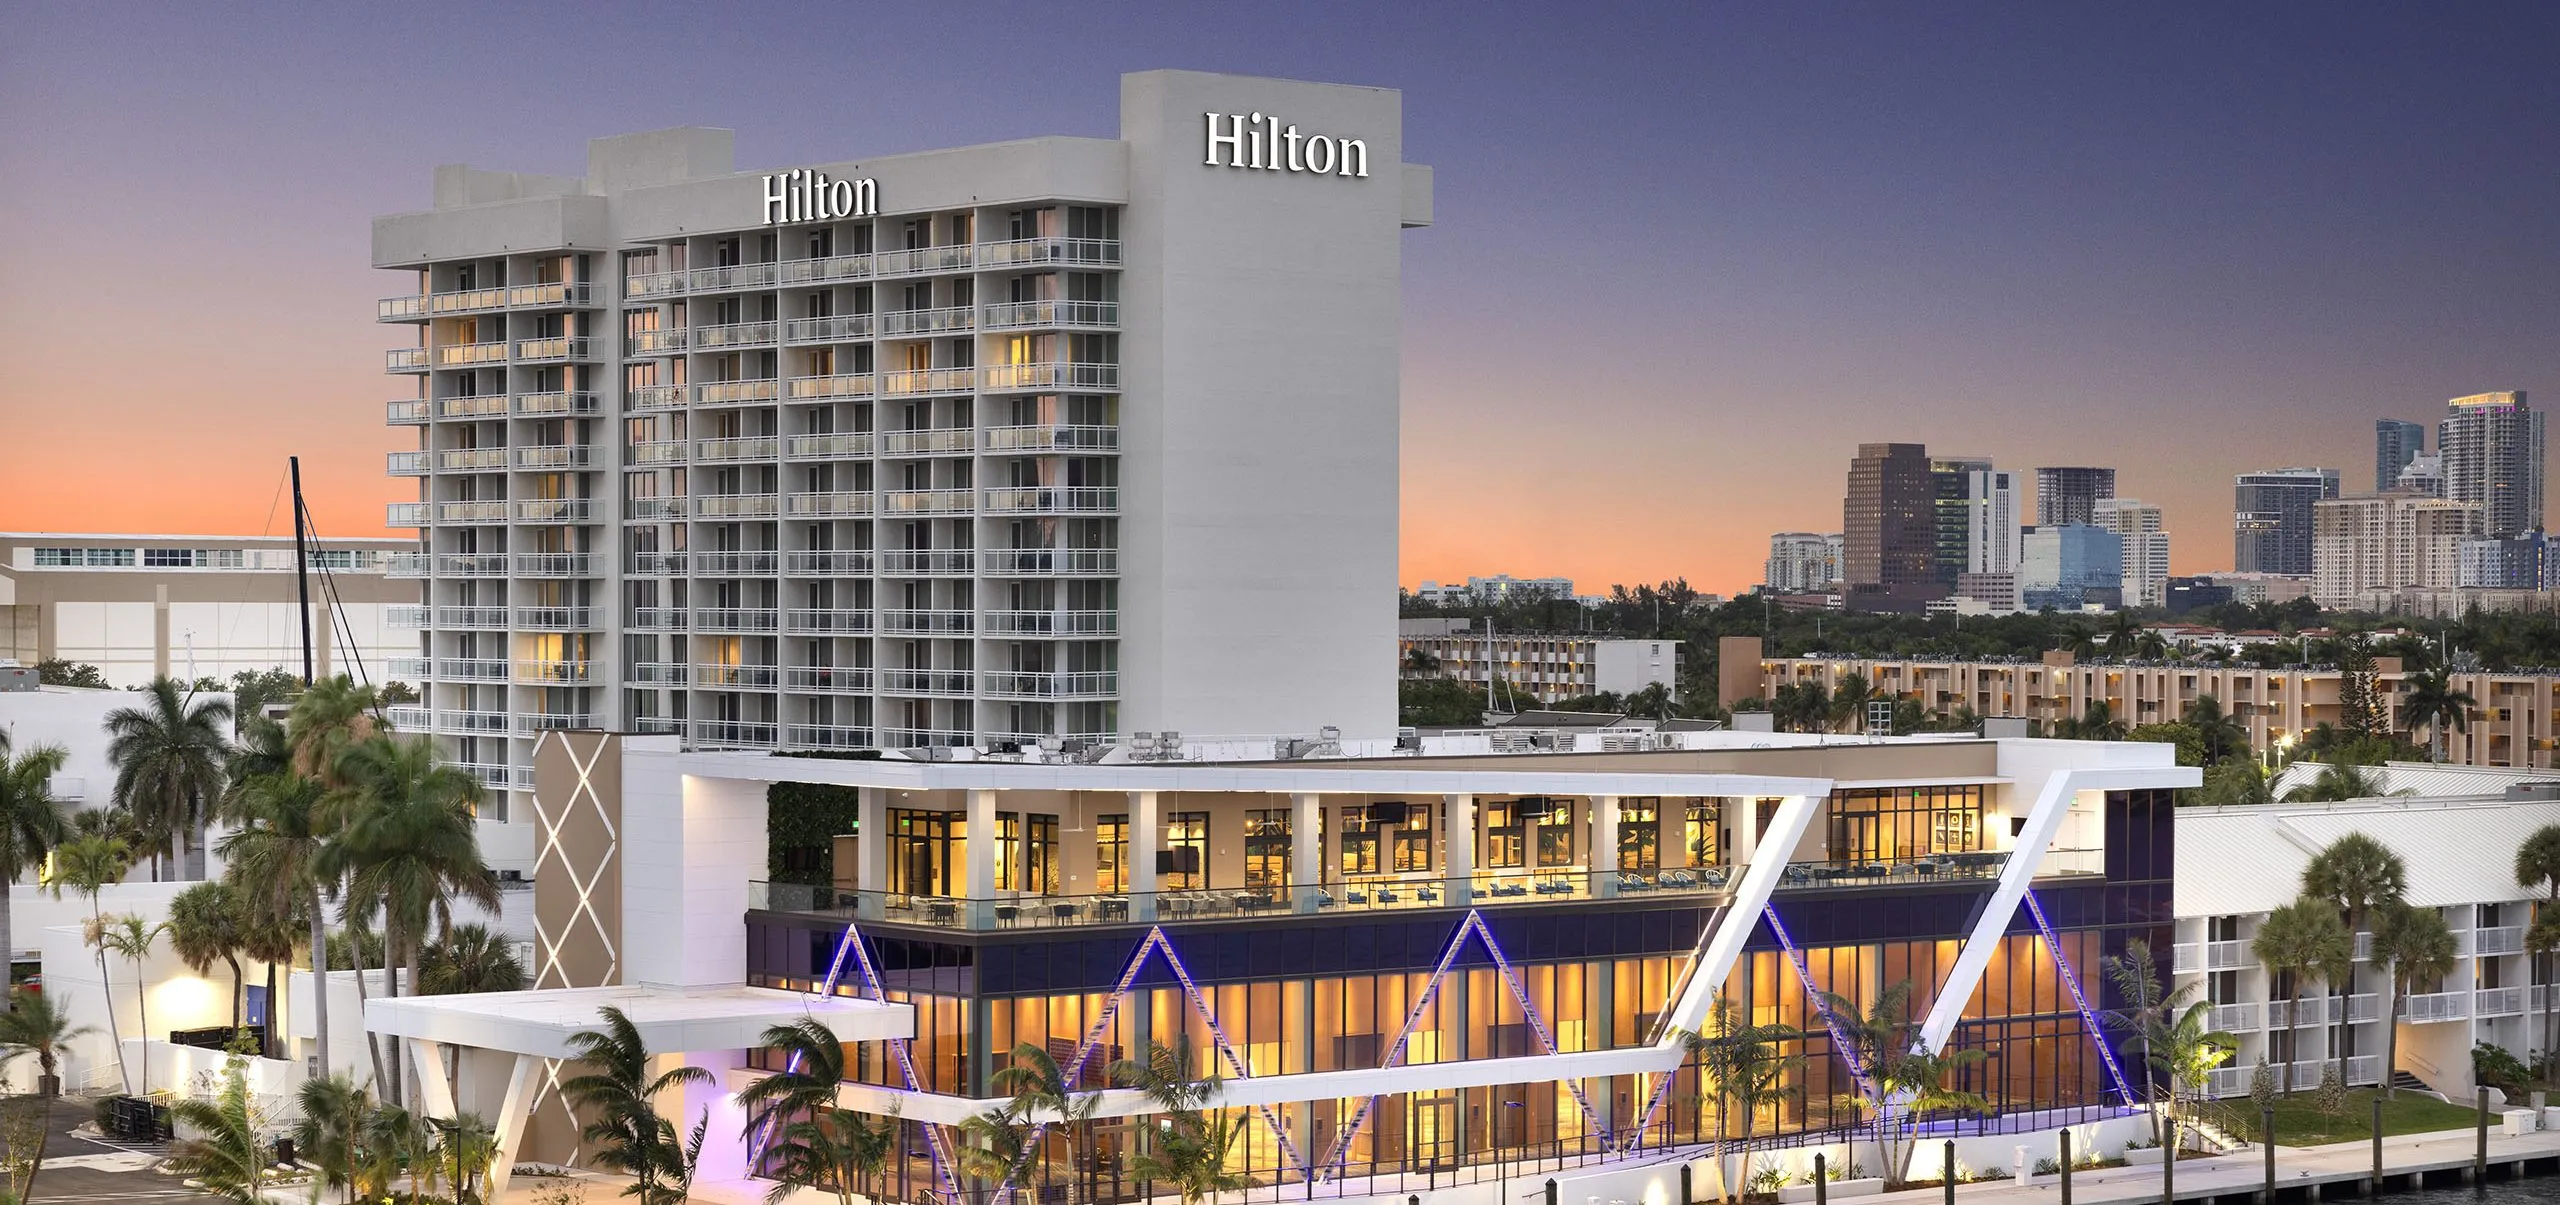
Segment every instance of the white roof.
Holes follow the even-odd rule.
[[[2495,795],[2514,785],[2530,782],[2560,782],[2560,770],[2499,767],[2395,761],[2373,768],[2385,794],[2402,793],[2423,797]],[[2274,786],[2278,796],[2296,787],[2309,784],[2323,768],[2319,762],[2299,761],[2284,767]]]
[[[765,1029],[815,1016],[847,1043],[914,1036],[913,1006],[834,996],[822,996],[745,986],[680,988],[621,986],[371,999],[364,1015],[370,1032],[550,1058],[568,1057],[573,1034],[601,1029],[601,1008],[617,1007],[631,1019],[654,1053],[683,1053],[754,1047]]]
[[[2408,902],[2428,907],[2532,899],[2540,893],[2513,883],[2513,853],[2535,829],[2560,822],[2560,801],[2513,801],[2473,794],[2454,797],[2403,797],[2331,803],[2179,809],[2176,816],[2175,916],[2186,918],[2263,913],[2298,897],[2302,870],[2316,850],[2351,832],[2363,832],[2399,854],[2408,866]]]

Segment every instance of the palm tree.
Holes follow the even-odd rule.
[[[1981,1050],[1929,1051],[1922,1045],[1919,1026],[1909,1018],[1912,983],[1905,979],[1883,989],[1869,1007],[1839,993],[1823,992],[1823,1003],[1847,1039],[1851,1050],[1843,1052],[1864,1085],[1858,1098],[1868,1113],[1888,1191],[1900,1187],[1908,1159],[1907,1142],[1898,1136],[1902,1128],[1889,1116],[1891,1106],[1900,1102],[1910,1117],[1935,1112],[1981,1112],[1988,1104],[1980,1095],[1949,1088],[1946,1081],[1959,1071],[1988,1057]]]
[[[2341,958],[2352,960],[2353,938],[2334,908],[2320,900],[2305,898],[2275,908],[2261,924],[2252,940],[2252,952],[2272,977],[2290,984],[2286,1029],[2299,1043],[2301,987],[2308,978],[2336,965]],[[2292,1095],[2292,1076],[2289,1069],[2284,1080],[2284,1095]]]
[[[954,1151],[960,1173],[986,1183],[1002,1181],[1015,1175],[1030,1154],[1033,1123],[1016,1112],[1009,1101],[988,1111],[965,1118],[958,1128],[962,1139]]]
[[[2385,791],[2382,774],[2377,768],[2341,760],[2324,763],[2313,780],[2285,792],[2283,802],[2332,802],[2409,794],[2411,790]]]
[[[71,1024],[68,993],[50,993],[30,988],[11,989],[8,1012],[0,1015],[0,1047],[7,1051],[1,1062],[32,1054],[39,1062],[39,1094],[51,1098],[59,1093],[59,1055],[64,1043],[94,1031],[89,1027]]]
[[[319,1187],[344,1187],[349,1205],[369,1186],[359,1184],[365,1130],[373,1105],[364,1089],[346,1076],[325,1075],[305,1081],[298,1094],[300,1116],[292,1132],[298,1156],[318,1168]]]
[[[2273,789],[2273,780],[2254,757],[2241,756],[2227,759],[2206,769],[2201,794],[2203,803],[2214,806],[2249,806],[2271,804],[2278,801]]]
[[[2543,956],[2546,1001],[2544,1049],[2547,1055],[2560,1040],[2552,1034],[2555,998],[2560,996],[2560,974],[2553,974],[2560,965],[2554,954],[2560,954],[2560,823],[2537,828],[2519,847],[2514,860],[2514,876],[2517,886],[2528,889],[2539,887],[2546,891],[2545,899],[2536,906],[2532,929],[2528,933],[2528,944],[2532,944],[2534,933],[2540,932],[2553,939],[2549,944],[2533,946]]]
[[[2106,656],[2121,661],[2135,654],[2143,629],[2130,611],[2120,610],[2114,616],[2104,642]]]
[[[2247,749],[2249,738],[2246,727],[2228,714],[2217,697],[2211,694],[2201,694],[2184,709],[2181,719],[2196,734],[2208,765],[2217,764]]]
[[[1229,1169],[1229,1155],[1241,1132],[1241,1127],[1222,1111],[1205,1117],[1195,1113],[1176,1116],[1152,1133],[1148,1147],[1130,1160],[1130,1170],[1140,1181],[1172,1185],[1184,1205],[1195,1205],[1222,1192],[1247,1188],[1251,1182],[1245,1174]]]
[[[2152,1060],[2169,1078],[2169,1102],[2164,1148],[2172,1158],[2184,1139],[2179,1124],[2184,1104],[2202,1101],[2211,1071],[2229,1060],[2238,1044],[2232,1034],[2210,1030],[2210,1016],[2214,1006],[2208,1001],[2196,1001],[2177,1011],[2173,1020],[2155,1022],[2146,1043]]]
[[[1857,731],[1863,729],[1868,704],[1881,697],[1864,675],[1852,670],[1842,675],[1830,692],[1828,720],[1834,730]]]
[[[58,900],[65,886],[89,900],[93,914],[85,926],[87,943],[96,949],[102,989],[108,995],[108,1015],[111,1039],[123,1088],[129,1096],[133,1087],[121,1061],[121,1047],[108,972],[107,951],[102,939],[106,925],[98,907],[103,886],[121,881],[132,865],[129,847],[119,839],[88,835],[64,843],[55,853],[53,877],[48,885],[51,895]]]
[[[316,682],[296,700],[285,724],[292,769],[333,789],[347,784],[340,776],[340,756],[347,748],[391,730],[383,712],[384,702],[375,687],[355,683],[349,676],[342,674]]]
[[[2137,1046],[2142,1067],[2145,1099],[2157,1099],[2157,1085],[2153,1074],[2157,1058],[2151,1042],[2183,997],[2193,994],[2192,987],[2173,992],[2165,989],[2159,978],[2155,955],[2145,939],[2129,939],[2122,956],[2109,956],[2102,959],[2103,971],[2126,1007],[2106,1015],[2106,1022],[2124,1032],[2132,1045]]]
[[[2560,984],[2554,984],[2551,968],[2560,961],[2560,910],[2545,908],[2537,914],[2525,935],[2525,945],[2528,952],[2539,957],[2545,969],[2545,1015],[2543,1053],[2546,1060],[2551,1057],[2555,1042],[2552,1032],[2555,1008],[2560,1006]]]
[[[139,1031],[138,1036],[141,1041],[141,1095],[148,1097],[151,1092],[148,1073],[149,1033],[147,1014],[147,992],[142,981],[142,967],[160,937],[168,931],[167,923],[147,923],[140,915],[128,913],[106,919],[97,926],[94,943],[101,951],[102,979],[105,953],[113,953],[132,961],[135,967]],[[109,1006],[112,1013],[111,990]]]
[[[2437,983],[2454,968],[2458,950],[2456,940],[2437,909],[2393,903],[2384,906],[2377,915],[2373,960],[2390,966],[2393,994],[2385,1025],[2386,1051],[2380,1078],[2385,1086],[2385,1097],[2397,1099],[2392,1073],[2396,1065],[2397,1027],[2404,1010],[2405,999],[2420,985]]]
[[[2468,730],[2468,710],[2477,703],[2473,696],[2452,683],[2450,669],[2432,668],[2411,673],[2407,680],[2408,689],[2402,703],[2401,724],[2412,732],[2421,727],[2430,728],[2430,760],[2442,762],[2447,729]]]
[[[441,939],[425,950],[417,983],[418,995],[439,995],[523,990],[529,984],[526,969],[517,958],[511,943],[484,924],[468,922],[450,926]]]
[[[225,882],[214,879],[188,888],[171,899],[168,927],[173,952],[197,974],[210,974],[214,962],[227,963],[235,986],[230,998],[233,1030],[240,1028],[244,977],[238,960],[246,941],[238,897]]]
[[[1085,1143],[1093,1116],[1100,1103],[1099,1093],[1075,1091],[1066,1081],[1065,1072],[1043,1045],[1023,1041],[1012,1050],[1008,1063],[989,1076],[990,1090],[1009,1095],[1017,1113],[1029,1119],[1049,1115],[1065,1131],[1071,1176],[1086,1170]],[[1032,1156],[1040,1159],[1040,1186],[1046,1187],[1049,1164],[1044,1152],[1034,1149]]]
[[[164,849],[185,850],[227,788],[231,704],[221,698],[196,701],[179,683],[164,676],[154,679],[145,689],[143,706],[117,709],[104,718],[110,738],[109,759],[117,769],[113,799],[128,808],[150,837],[156,882]]]
[[[474,1113],[459,1112],[453,1118],[430,1118],[429,1123],[436,1135],[436,1162],[454,1188],[454,1201],[475,1202],[480,1199],[476,1181],[489,1166],[497,1153],[496,1132],[485,1119]]]
[[[568,1040],[571,1058],[594,1069],[565,1082],[561,1088],[572,1104],[593,1119],[582,1129],[582,1138],[594,1148],[596,1165],[633,1176],[639,1205],[673,1205],[686,1172],[684,1153],[674,1126],[656,1111],[654,1099],[684,1085],[716,1082],[704,1069],[684,1064],[654,1077],[649,1074],[650,1051],[636,1027],[621,1010],[608,1006],[599,1010],[604,1029],[581,1031]]]
[[[2097,699],[2090,702],[2077,722],[2075,734],[2077,739],[2095,741],[2115,741],[2124,739],[2128,727],[2113,716],[2111,704],[2107,700]]]
[[[213,1101],[185,1098],[171,1102],[172,1120],[203,1137],[179,1140],[167,1161],[169,1169],[213,1196],[247,1205],[263,1205],[260,1190],[268,1163],[262,1132],[266,1121],[250,1101],[241,1061],[235,1057],[226,1067],[219,1092]]]
[[[834,1107],[839,1083],[848,1078],[843,1045],[832,1030],[816,1019],[805,1017],[791,1024],[766,1029],[759,1043],[784,1056],[784,1069],[754,1083],[737,1098],[748,1116],[742,1136],[752,1143],[755,1134],[768,1133],[777,1186],[767,1199],[778,1202],[794,1188],[811,1188],[835,1193],[841,1205],[849,1205],[856,1190],[868,1193],[871,1178],[883,1169],[896,1144],[897,1122],[887,1117],[875,1125],[860,1114]]]
[[[1699,1103],[1716,1111],[1712,1155],[1723,1200],[1736,1199],[1737,1180],[1726,1163],[1729,1119],[1735,1110],[1741,1113],[1743,1139],[1749,1141],[1759,1110],[1801,1095],[1801,1086],[1794,1082],[1804,1062],[1801,1054],[1789,1054],[1787,1044],[1804,1036],[1798,1030],[1779,1024],[1752,1026],[1742,1006],[1721,992],[1712,1000],[1709,1018],[1712,1034],[1690,1034],[1684,1043],[1697,1064],[1700,1080],[1709,1087]]]
[[[2401,857],[2366,834],[2351,832],[2331,842],[2308,861],[2302,874],[2302,894],[2327,901],[2340,910],[2351,935],[2362,933],[2377,908],[2401,904],[2407,891],[2407,869]],[[2342,1081],[2346,1072],[2347,1018],[2343,1009],[2339,1019],[2338,1065]],[[2344,995],[2354,995],[2354,965],[2352,952],[2344,962]]]
[[[323,784],[314,778],[287,770],[249,778],[227,801],[227,813],[240,826],[220,844],[228,870],[249,909],[264,924],[299,915],[308,926],[314,988],[311,999],[320,1075],[329,1073],[328,934],[322,895],[326,881],[318,873],[318,860],[332,828],[333,810]],[[263,719],[252,722],[279,733],[283,731]]]
[[[22,875],[40,868],[55,846],[66,838],[66,824],[61,804],[51,795],[50,782],[67,761],[68,751],[59,745],[38,746],[12,757],[5,736],[0,736],[0,953],[13,954],[15,950],[8,886]]]

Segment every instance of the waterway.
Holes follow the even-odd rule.
[[[2375,1200],[2379,1203],[2407,1202],[2411,1205],[2455,1205],[2462,1202],[2471,1205],[2547,1205],[2560,1201],[2560,1178],[2542,1177],[2515,1181],[2494,1183],[2481,1190],[2470,1187],[2447,1187],[2418,1193],[2388,1194]]]

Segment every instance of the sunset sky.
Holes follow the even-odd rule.
[[[689,123],[735,128],[740,168],[765,168],[1053,133],[1113,135],[1119,71],[1178,66],[1402,88],[1408,158],[1437,168],[1436,225],[1406,235],[1402,579],[1564,574],[1588,590],[1676,576],[1727,593],[1756,581],[1771,530],[1836,530],[1846,465],[1858,441],[1904,439],[2026,470],[2047,463],[2115,465],[2122,492],[2164,504],[2178,572],[2229,567],[2230,475],[2289,464],[2329,464],[2369,488],[2375,418],[2436,419],[2447,396],[2508,388],[2560,403],[2560,5],[1524,5],[779,5],[444,5],[14,5],[0,20],[0,347],[0,529],[251,533],[289,529],[274,499],[287,454],[298,454],[324,532],[381,535],[382,503],[415,495],[382,468],[413,433],[384,427],[382,351],[410,333],[371,320],[400,277],[367,268],[370,217],[426,207],[435,163],[575,174],[589,136]]]

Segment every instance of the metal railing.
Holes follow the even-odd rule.
[[[973,694],[974,674],[963,670],[944,670],[889,668],[876,671],[882,693],[909,695],[964,696]]]
[[[428,458],[426,453],[421,451],[403,451],[386,453],[386,471],[389,476],[423,476],[428,470]]]
[[[509,412],[509,395],[499,394],[445,397],[437,400],[435,405],[437,416],[443,418],[499,417]]]
[[[660,384],[631,387],[626,394],[627,403],[632,410],[652,410],[675,409],[684,403],[684,386]]]
[[[588,391],[553,391],[513,395],[512,406],[513,412],[518,415],[591,414],[600,410],[600,399],[596,393]]]
[[[774,494],[713,494],[695,496],[693,502],[697,515],[706,518],[739,517],[768,517],[776,515],[779,509],[779,496]]]
[[[696,608],[692,615],[693,629],[708,632],[747,633],[776,632],[779,622],[778,610],[766,608]]]
[[[419,424],[428,421],[429,404],[421,399],[400,399],[388,401],[385,408],[386,423],[400,425]]]
[[[625,509],[626,517],[633,520],[658,520],[683,519],[691,513],[691,498],[683,496],[634,498],[626,500]]]
[[[590,681],[590,663],[583,660],[518,660],[513,665],[513,681],[536,685],[555,684],[581,684]]]
[[[428,526],[430,519],[428,503],[388,503],[386,507],[386,517],[385,526],[396,528]]]
[[[1082,486],[992,488],[983,492],[983,508],[992,512],[1019,513],[1109,513],[1117,510],[1117,492],[1115,487]]]
[[[976,735],[968,730],[949,730],[902,728],[885,728],[878,731],[879,745],[884,748],[965,747],[975,743]]]
[[[1115,327],[1119,324],[1118,303],[1092,300],[1034,300],[993,304],[983,307],[982,325],[988,329],[1059,327]]]
[[[786,438],[784,448],[786,458],[866,457],[873,454],[875,443],[874,436],[866,432],[833,433],[794,435]]]
[[[966,489],[885,491],[879,495],[879,509],[882,513],[915,515],[967,513],[974,509],[975,491]]]
[[[1111,635],[1117,632],[1117,610],[1038,611],[1026,610],[993,610],[985,613],[986,631],[991,634],[1036,635]]]
[[[590,358],[590,340],[584,337],[568,336],[554,336],[517,341],[515,358],[524,361],[583,359]]]
[[[590,519],[590,501],[583,498],[521,499],[514,504],[514,517],[520,521],[542,523],[584,523]]]
[[[989,451],[1117,451],[1119,430],[1112,426],[1090,425],[1038,425],[991,428],[982,432],[982,446]]]
[[[584,468],[589,464],[591,449],[585,445],[535,445],[515,448],[514,465],[522,469]]]
[[[435,362],[440,366],[461,366],[503,363],[508,359],[511,345],[507,340],[501,340],[441,346],[434,349]]]
[[[975,555],[972,550],[924,550],[898,549],[879,551],[878,556],[879,573],[885,576],[966,576],[974,573]]]
[[[877,392],[878,384],[875,374],[855,373],[796,377],[789,380],[788,397],[794,401],[809,401],[842,398],[861,398],[873,396]]]
[[[976,264],[976,245],[963,243],[943,246],[873,252],[873,269],[875,276],[908,275],[969,269]]]
[[[2465,1020],[2472,1015],[2470,993],[2465,991],[2413,994],[2402,1000],[2402,1017],[2410,1023],[2426,1023]]]
[[[743,550],[739,551],[697,551],[690,554],[689,568],[692,575],[708,577],[729,576],[771,576],[775,574],[779,554],[771,550]]]
[[[886,455],[969,453],[975,449],[975,434],[966,427],[954,429],[907,430],[886,431],[879,434],[878,441],[881,452]]]
[[[672,662],[635,662],[630,665],[629,684],[636,686],[684,686],[690,682],[690,663]]]
[[[508,450],[503,447],[444,449],[436,453],[437,467],[448,471],[478,471],[501,470],[508,466]],[[504,397],[497,398],[503,407]]]
[[[681,575],[685,573],[688,562],[688,554],[681,552],[635,552],[631,554],[629,573],[644,575]]]
[[[445,523],[504,523],[507,517],[508,505],[505,501],[492,500],[488,501],[456,501],[436,503],[436,520]]]
[[[1072,362],[1036,362],[1032,363],[992,365],[981,370],[984,389],[1006,391],[1056,388],[1075,389],[1116,389],[1119,385],[1119,366],[1115,364]]]
[[[881,336],[891,337],[950,332],[961,332],[974,329],[976,313],[973,307],[963,306],[927,309],[882,311],[877,317]]]
[[[700,439],[695,442],[694,459],[704,462],[757,460],[776,460],[779,450],[779,440],[772,436]]]
[[[991,697],[1046,699],[1116,695],[1116,671],[1058,672],[1017,672],[987,672],[982,675],[982,692]]]
[[[589,713],[562,713],[529,712],[516,714],[516,728],[519,733],[533,734],[545,731],[588,728],[595,727],[594,717]]]
[[[978,244],[977,261],[983,267],[998,267],[1026,264],[1066,264],[1096,266],[1115,266],[1121,263],[1121,243],[1117,240],[1047,237],[1034,237]]]
[[[2525,951],[2525,928],[2521,926],[2497,926],[2473,930],[2472,951],[2476,956],[2497,956],[2519,954]]]
[[[778,275],[780,283],[791,284],[866,279],[873,273],[873,256],[869,253],[852,254],[782,261]]]
[[[788,689],[811,693],[836,694],[869,694],[874,688],[873,670],[867,668],[824,666],[784,666],[782,682]]]
[[[502,682],[508,680],[513,664],[504,658],[440,658],[435,661],[435,677],[440,680],[471,682]]]
[[[808,723],[793,723],[785,727],[782,742],[785,747],[796,749],[850,750],[872,748],[872,730],[866,727]]]
[[[519,629],[553,631],[588,631],[596,627],[593,609],[582,606],[520,606],[513,608],[512,617],[513,626]]]
[[[954,368],[917,369],[889,371],[878,374],[880,394],[903,395],[973,392],[977,385],[977,369]]]
[[[544,308],[588,305],[593,303],[593,286],[586,282],[554,281],[510,286],[505,289],[505,304],[511,308]]]
[[[873,572],[873,552],[858,550],[803,550],[783,553],[782,570],[784,576],[863,576]]]
[[[2259,1003],[2240,1003],[2216,1005],[2210,1010],[2208,1023],[2210,1031],[2235,1033],[2259,1029],[2262,1011]]]
[[[640,630],[671,631],[686,630],[689,626],[690,614],[682,608],[656,607],[635,607],[630,610],[630,627]]]
[[[2473,1001],[2473,1016],[2484,1018],[2519,1015],[2527,1011],[2528,989],[2522,985],[2505,987],[2477,989]]]
[[[627,299],[636,300],[680,294],[685,291],[688,273],[679,270],[628,275],[624,278],[624,294]]]
[[[777,744],[777,725],[769,722],[694,719],[688,722],[689,738],[697,745],[711,747],[771,748]]]
[[[393,372],[425,371],[429,367],[427,349],[420,347],[390,349],[386,351],[386,371]]]
[[[686,350],[691,332],[685,328],[657,328],[630,332],[628,338],[631,354],[641,356],[674,354]]]
[[[795,493],[788,495],[788,513],[797,516],[865,515],[873,512],[874,496],[867,492],[837,491],[835,492]]]
[[[691,668],[693,683],[697,686],[712,688],[753,689],[772,690],[778,679],[778,667],[771,665],[716,662],[695,662]]]
[[[872,314],[847,314],[787,319],[783,323],[785,341],[796,343],[864,340],[873,337],[875,326]]]
[[[425,317],[427,313],[427,297],[422,294],[409,294],[383,298],[378,303],[377,321],[405,321]]]
[[[973,630],[974,617],[971,611],[951,609],[892,609],[879,612],[879,630],[887,632],[968,634]]]
[[[786,611],[784,623],[786,630],[797,633],[846,633],[871,631],[872,615],[868,609],[840,608],[793,608]]]
[[[776,343],[778,332],[778,323],[771,321],[753,321],[729,324],[698,327],[692,330],[691,345],[695,350],[708,350],[755,346]]]
[[[769,261],[764,263],[742,264],[696,268],[687,273],[687,287],[694,291],[731,291],[772,287],[779,282],[779,264]]]
[[[983,550],[982,557],[986,573],[994,576],[1074,576],[1109,575],[1118,573],[1116,548],[1014,548]]]
[[[542,578],[579,578],[593,576],[592,562],[589,553],[518,553],[511,556],[510,568],[516,576]]]
[[[690,387],[692,402],[698,405],[740,404],[777,401],[779,396],[779,381],[772,378],[761,378],[730,381],[698,383]]]
[[[690,459],[690,444],[686,441],[674,440],[670,441],[649,441],[637,442],[630,445],[631,461],[634,465],[670,464],[684,464]]]

